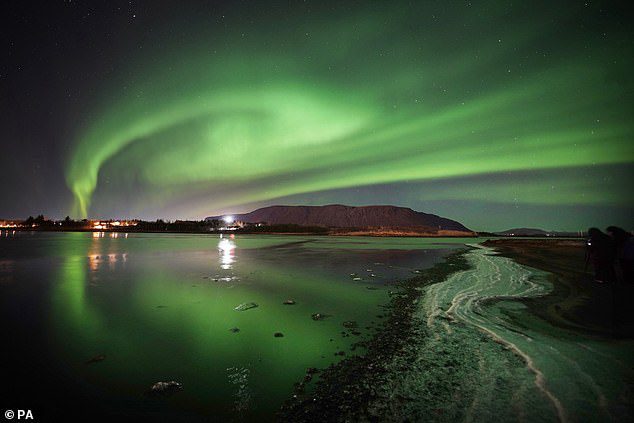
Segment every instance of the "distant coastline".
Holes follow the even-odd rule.
[[[583,236],[583,232],[561,232],[530,228],[516,228],[498,232],[473,231],[458,221],[437,215],[414,210],[410,208],[388,205],[350,206],[339,204],[317,206],[299,206],[279,205],[264,207],[244,214],[230,214],[206,217],[202,220],[169,220],[159,219],[152,221],[137,219],[90,219],[74,220],[68,216],[61,220],[53,220],[40,215],[22,220],[0,219],[0,231],[74,232],[127,233],[247,234],[347,236],[392,237],[406,237],[471,238],[475,237],[504,238],[575,238]]]
[[[390,237],[459,238],[467,237],[472,238],[480,236],[477,232],[444,231],[434,232],[418,232],[414,230],[387,228],[322,228],[308,227],[290,228],[292,229],[262,227],[257,229],[217,230],[185,230],[167,229],[163,230],[157,229],[153,230],[149,229],[125,228],[99,230],[90,228],[67,228],[45,227],[39,228],[14,227],[10,228],[0,228],[0,231],[31,232],[68,232],[91,233],[130,233],[201,234],[214,235],[225,234],[250,234],[273,235],[291,235],[348,236]]]
[[[301,236],[305,235],[318,236],[328,236],[391,237],[414,238],[476,238],[480,237],[487,238],[512,239],[554,239],[581,239],[582,237],[574,234],[558,235],[502,235],[498,233],[486,232],[458,232],[446,231],[431,233],[419,232],[407,230],[398,230],[386,228],[359,228],[355,229],[343,228],[316,228],[306,227],[293,230],[280,230],[264,227],[258,230],[245,229],[241,230],[217,230],[213,231],[191,230],[178,230],[172,229],[158,230],[127,228],[100,230],[89,228],[50,228],[0,227],[0,233],[5,232],[65,232],[110,234],[139,233],[156,234],[160,233],[169,234],[190,234],[211,235],[248,234]]]

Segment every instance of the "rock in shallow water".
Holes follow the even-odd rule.
[[[324,320],[326,317],[330,317],[328,315],[320,313],[315,313],[311,315],[311,318],[316,321]]]
[[[249,302],[247,303],[243,303],[235,307],[234,310],[239,311],[245,311],[254,308],[258,307],[258,304],[257,304],[253,302]]]
[[[100,362],[104,360],[105,360],[106,356],[104,354],[100,354],[93,357],[86,361],[86,364],[91,364]]]
[[[172,380],[166,382],[162,381],[154,383],[151,387],[148,393],[151,395],[169,395],[174,393],[183,389],[181,383]]]
[[[284,305],[295,305],[296,303],[295,301],[291,299],[288,299],[283,302]]]

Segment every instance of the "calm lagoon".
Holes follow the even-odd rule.
[[[436,263],[471,240],[446,239],[242,235],[234,236],[169,234],[60,233],[3,232],[0,238],[0,310],[8,373],[4,378],[9,406],[33,409],[36,418],[91,414],[192,419],[272,417],[310,367],[322,368],[344,357],[335,353],[342,351],[347,355],[363,352],[350,350],[353,343],[369,336],[387,302],[390,283],[410,277]],[[145,394],[154,382],[174,380],[183,384],[183,390],[167,397],[150,397]],[[345,321],[357,322],[359,335],[342,336]],[[239,312],[233,308],[251,301],[259,306]],[[322,320],[312,320],[315,312],[327,316]],[[295,305],[283,305],[284,300],[295,300]]]

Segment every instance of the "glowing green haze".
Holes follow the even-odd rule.
[[[274,202],[293,195],[297,202],[308,202],[315,193],[348,188],[348,204],[362,201],[354,195],[358,187],[396,183],[394,192],[374,201],[417,206],[422,201],[472,200],[486,202],[561,206],[608,204],[622,210],[633,207],[625,182],[634,162],[633,126],[625,104],[631,103],[631,91],[623,81],[632,56],[622,55],[622,47],[576,27],[585,12],[567,10],[495,7],[495,3],[477,10],[465,5],[445,7],[426,5],[414,10],[396,5],[347,10],[345,15],[291,10],[284,19],[258,14],[250,19],[237,10],[221,24],[205,22],[183,29],[183,39],[156,36],[165,42],[135,58],[101,91],[84,128],[80,131],[67,168],[67,183],[74,194],[76,215],[114,213],[155,215],[157,210],[187,216],[199,216],[238,207]],[[440,191],[416,186],[427,181],[441,181],[447,188]],[[456,213],[452,216],[480,225],[478,219]],[[524,175],[514,186],[506,182],[519,171]],[[132,203],[121,209],[111,203]],[[615,181],[605,187],[605,175]]]

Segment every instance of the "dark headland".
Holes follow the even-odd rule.
[[[294,206],[278,205],[261,208],[248,213],[232,215],[233,222],[238,225],[250,226],[262,224],[253,228],[280,228],[284,226],[321,229],[332,235],[363,235],[386,236],[476,236],[474,232],[457,221],[432,214],[416,211],[408,208],[389,205],[353,206],[335,204],[320,206]],[[207,221],[223,221],[227,216],[212,216],[205,219]]]

